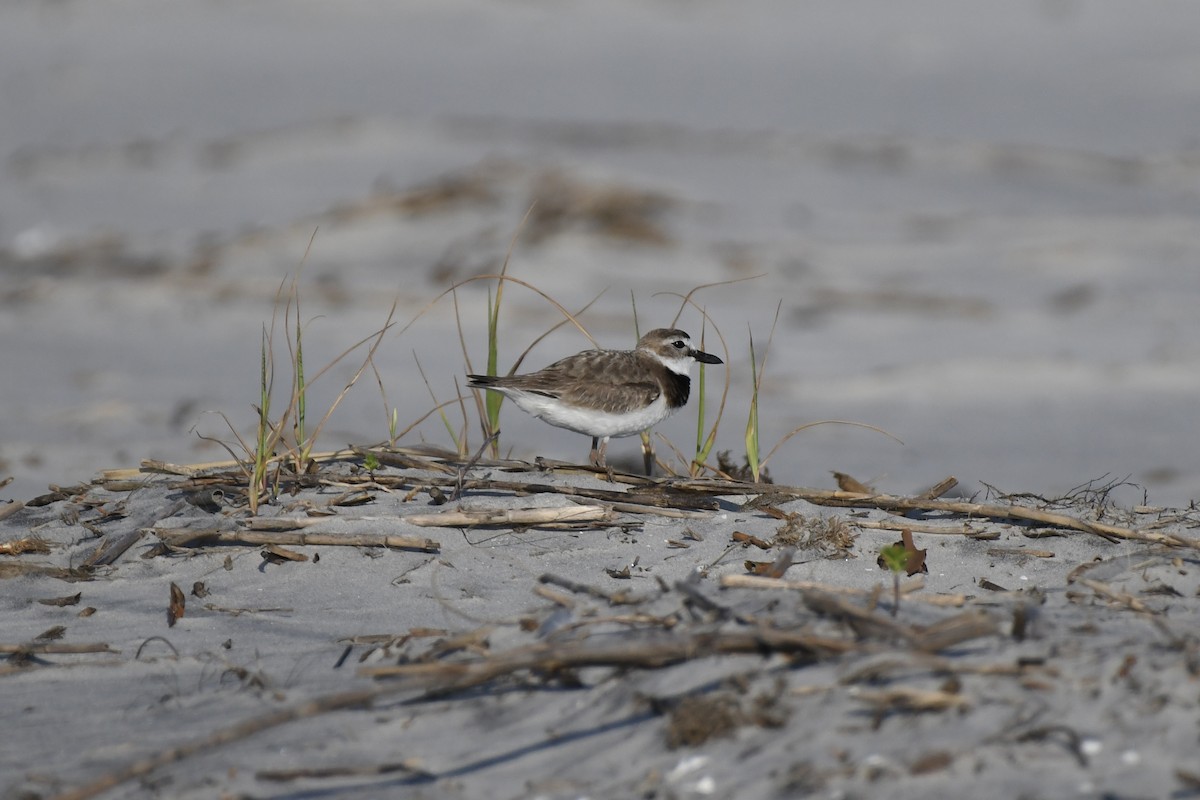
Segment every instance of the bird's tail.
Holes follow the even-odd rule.
[[[473,388],[486,388],[499,380],[499,376],[468,374],[467,376],[469,380],[468,387]]]

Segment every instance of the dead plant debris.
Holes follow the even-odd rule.
[[[909,577],[919,573],[928,573],[929,571],[926,561],[927,550],[916,548],[913,539],[912,531],[906,528],[901,531],[902,539],[894,543],[891,547],[903,549],[905,559],[904,570]],[[877,559],[877,565],[882,569],[890,569],[884,555],[880,555]]]
[[[744,697],[746,688],[740,676],[734,676],[728,683],[734,688],[687,695],[679,699],[652,701],[652,707],[667,714],[665,734],[667,746],[671,749],[700,746],[714,739],[731,737],[738,728],[749,725],[765,728],[778,728],[784,726],[790,716],[790,710],[782,699],[786,693],[786,680],[777,680],[773,688],[748,698]]]
[[[63,607],[78,604],[81,598],[81,593],[77,593],[72,595],[54,598],[40,599],[36,602],[43,605]]]
[[[45,554],[50,553],[50,548],[47,542],[39,536],[33,535],[0,543],[0,555],[16,556],[28,553]]]
[[[839,490],[846,492],[864,494],[870,495],[875,493],[874,489],[866,484],[859,481],[852,476],[848,474],[837,471],[831,471]]]
[[[167,613],[167,621],[169,627],[173,627],[179,619],[184,618],[186,600],[183,592],[177,584],[173,582],[170,585],[170,598]]]
[[[822,557],[832,559],[848,557],[852,550],[856,537],[849,525],[839,516],[819,516],[808,518],[801,514],[784,512],[785,524],[778,529],[772,540],[772,546],[783,546],[814,553]]]
[[[62,639],[66,632],[66,627],[61,625],[57,625],[48,629],[35,637],[35,641],[53,641]]]
[[[739,531],[734,531],[731,536],[732,541],[747,546],[754,546],[764,550],[770,549],[772,545],[756,536]]]
[[[697,747],[715,738],[729,738],[735,730],[747,722],[737,698],[727,691],[711,694],[687,696],[676,702],[669,713],[665,734],[667,746],[672,750],[684,747]]]

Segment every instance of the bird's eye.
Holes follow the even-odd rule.
[[[685,343],[681,340],[677,340],[673,342],[673,346],[677,349],[685,349]]]

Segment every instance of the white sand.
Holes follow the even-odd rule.
[[[823,798],[885,792],[893,797],[1166,795],[1193,777],[1196,646],[1191,631],[1199,582],[1195,549],[1107,539],[1091,533],[935,514],[907,522],[879,511],[821,508],[797,500],[779,506],[813,521],[844,519],[856,540],[832,560],[802,541],[787,580],[820,583],[838,595],[784,589],[720,588],[721,580],[745,574],[744,560],[772,561],[782,552],[735,544],[735,531],[770,540],[784,524],[761,511],[737,510],[744,497],[721,497],[719,509],[685,521],[625,513],[591,531],[420,528],[405,519],[455,509],[559,507],[572,505],[562,494],[518,497],[477,484],[457,503],[435,507],[423,490],[406,502],[402,486],[426,486],[433,473],[384,469],[376,474],[396,492],[373,491],[368,505],[345,507],[305,532],[429,537],[441,545],[438,553],[328,546],[290,547],[310,560],[269,564],[256,546],[216,546],[151,557],[154,533],[83,583],[35,574],[4,580],[5,644],[30,643],[53,626],[65,627],[54,644],[108,644],[108,653],[34,653],[5,672],[0,712],[15,725],[0,760],[10,796],[58,797],[157,757],[156,768],[120,782],[107,796],[565,797],[770,797],[797,793],[802,785]],[[161,529],[237,528],[246,513],[226,506],[214,514],[185,503],[168,518],[180,481],[160,477],[128,495],[101,490],[16,513],[3,522],[0,540],[34,532],[52,546],[51,554],[5,558],[3,564],[80,565],[97,544],[85,522],[111,541],[151,520]],[[440,694],[450,670],[538,646],[550,657],[592,647],[632,659],[652,645],[703,649],[706,643],[771,633],[839,643],[847,653],[791,660],[766,643],[758,654],[697,656],[675,666],[503,672],[470,688]],[[881,521],[914,525],[931,572],[891,617],[891,580],[874,561],[897,531],[854,527]],[[939,649],[937,665],[917,651],[921,628],[961,615],[981,615],[993,631]],[[1190,536],[1196,515],[1109,513],[1099,521],[1155,534]],[[517,472],[482,466],[470,478],[619,490],[588,477]],[[266,515],[325,504],[343,489],[331,486],[286,497]],[[427,660],[430,678],[380,679],[359,671]],[[369,706],[327,711],[310,707],[362,690],[375,693]],[[816,600],[833,596],[857,610],[864,620],[849,627]],[[895,693],[938,692],[936,710],[911,711]],[[185,593],[185,615],[171,628],[167,618],[171,582]],[[722,714],[737,714],[723,737],[671,740],[721,727]],[[94,499],[129,516],[98,523]],[[356,481],[346,465],[322,471],[328,480]],[[1096,519],[1086,503],[1056,512]],[[861,593],[883,587],[876,610]],[[1012,634],[1018,612],[1026,618],[1022,639]],[[67,607],[37,602],[77,594]],[[696,715],[687,727],[681,702]],[[191,595],[198,580],[209,594]]]

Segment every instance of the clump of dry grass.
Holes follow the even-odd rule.
[[[740,696],[746,689],[734,678],[734,689],[685,696],[670,706],[665,734],[667,746],[671,749],[700,746],[713,739],[731,737],[739,727],[751,725],[766,728],[777,728],[785,725],[790,713],[781,700],[782,693],[786,690],[786,682],[780,681],[770,690],[748,698],[744,705]]]
[[[700,746],[713,739],[730,737],[737,728],[744,724],[745,719],[736,697],[728,693],[717,693],[709,695],[694,695],[682,698],[669,713],[665,734],[667,746],[671,749]]]
[[[806,517],[798,512],[787,515],[783,526],[778,529],[772,540],[772,545],[787,547],[814,552],[826,558],[843,558],[849,556],[856,538],[848,524],[840,516],[826,516]]]
[[[51,552],[47,541],[36,535],[29,536],[0,543],[0,555],[7,555],[14,556],[28,553],[45,554]]]

